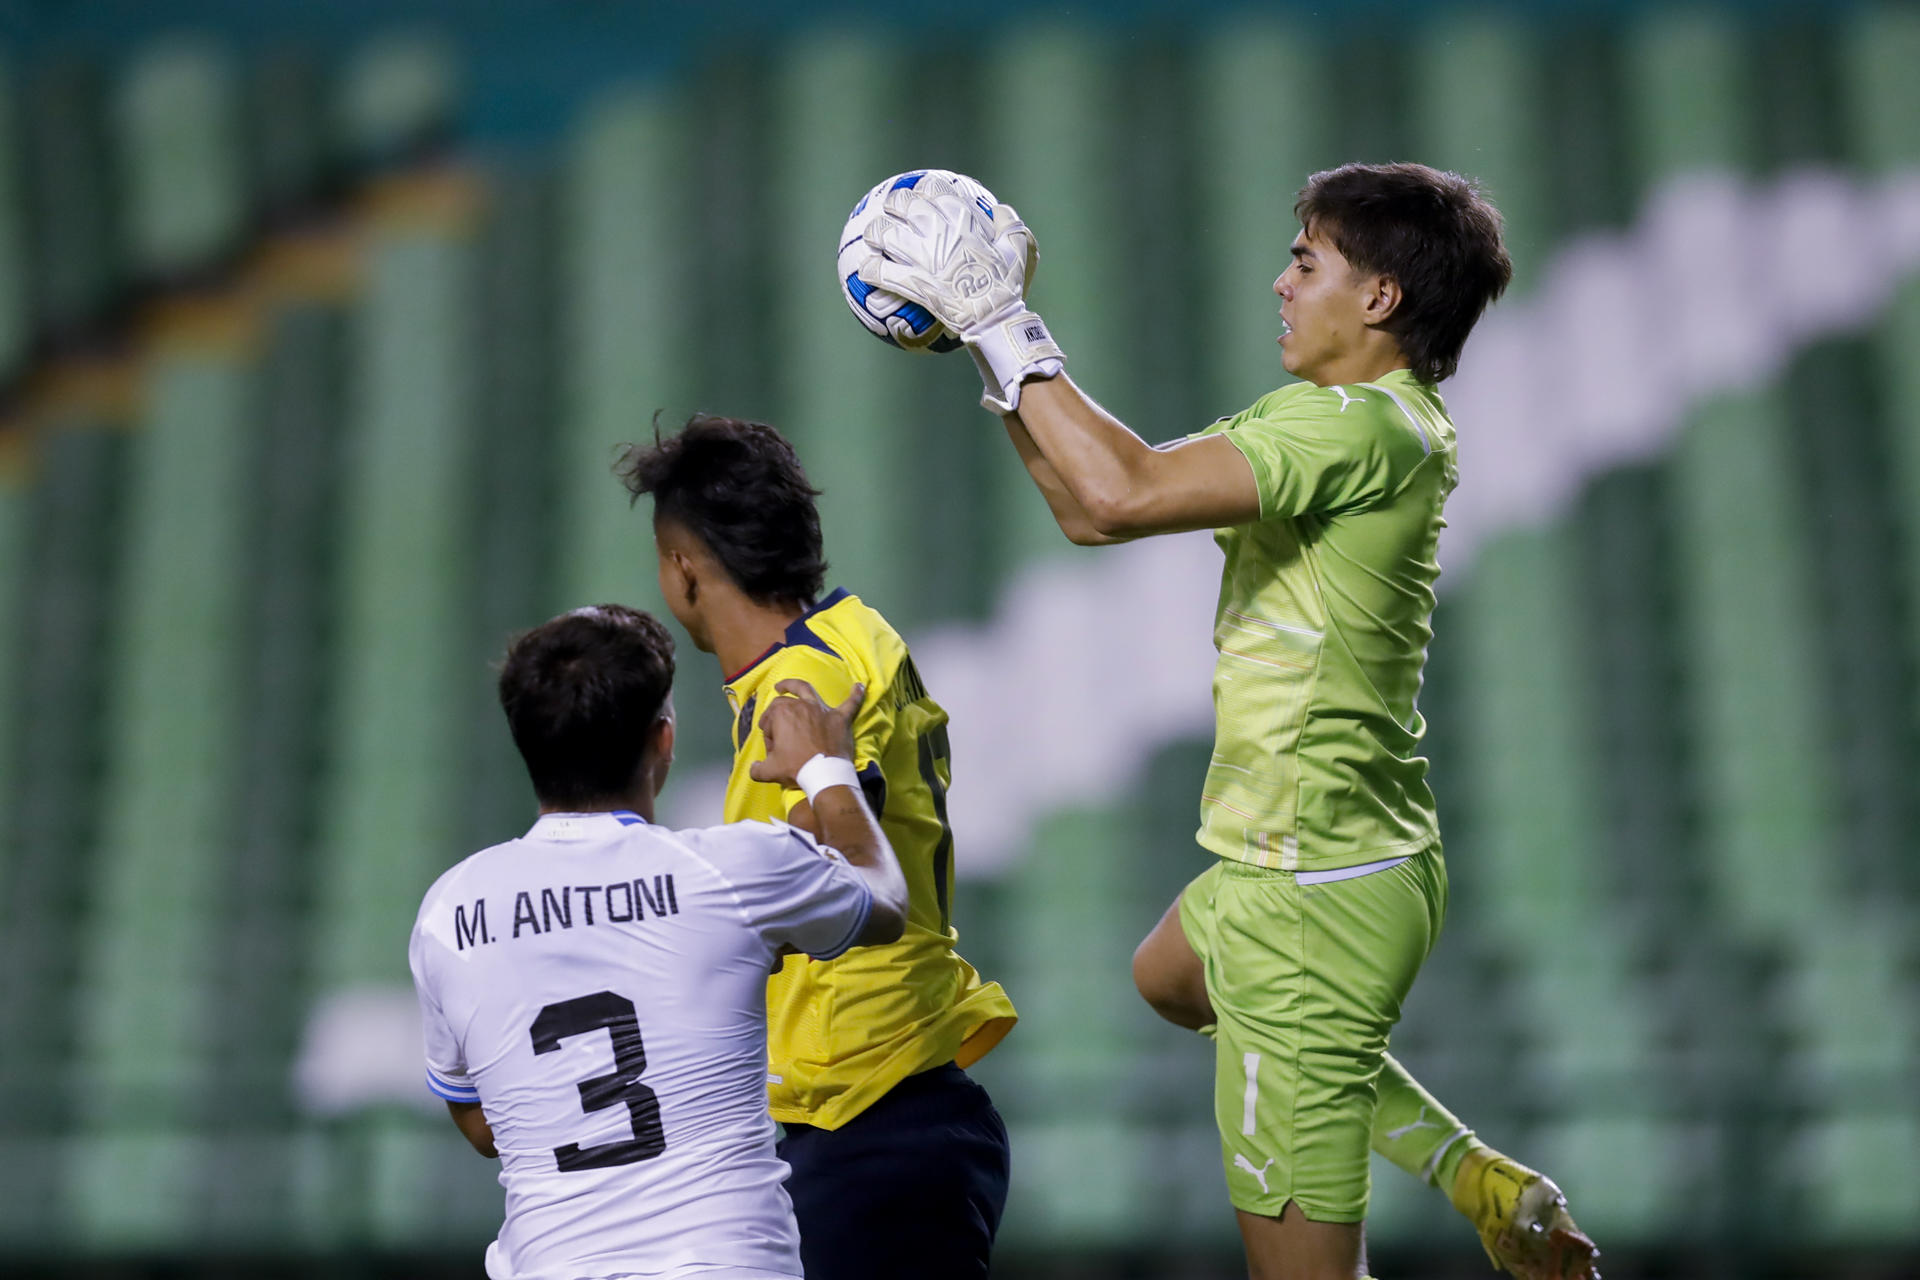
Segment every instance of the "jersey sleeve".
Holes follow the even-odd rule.
[[[421,1013],[427,1069],[426,1080],[430,1092],[450,1102],[478,1103],[481,1097],[467,1070],[463,1051],[447,1020],[434,984],[427,956],[429,943],[417,925],[409,945],[409,960]]]
[[[823,847],[806,832],[779,822],[745,822],[700,832],[697,845],[727,878],[751,925],[776,949],[789,947],[823,960],[835,958],[854,944],[872,910],[872,895],[864,877],[837,852]]]
[[[846,699],[859,676],[849,662],[839,655],[811,648],[794,647],[771,656],[769,670],[760,688],[765,691],[758,699],[752,729],[738,749],[733,764],[735,774],[743,774],[766,756],[766,743],[758,722],[776,695],[776,684],[785,679],[802,679],[810,683],[828,706],[837,706]],[[854,764],[873,803],[873,784],[868,780],[877,778],[881,748],[890,733],[895,712],[890,701],[870,682],[867,696],[854,720],[855,749]],[[805,796],[799,789],[781,789],[779,817],[784,818]]]
[[[1367,387],[1305,387],[1287,388],[1296,394],[1269,396],[1241,415],[1214,425],[1201,434],[1222,434],[1240,451],[1253,471],[1260,497],[1262,520],[1319,512],[1335,514],[1367,509],[1393,496],[1427,457],[1431,447],[1423,434],[1410,428],[1384,391]]]

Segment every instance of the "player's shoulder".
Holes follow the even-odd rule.
[[[765,871],[782,859],[821,855],[823,848],[809,833],[777,819],[735,821],[712,826],[681,829],[666,833],[730,882],[744,871]]]
[[[857,681],[872,685],[877,677],[897,665],[905,644],[884,617],[844,588],[837,588],[788,625],[780,641],[751,666],[728,682],[728,688],[747,693],[789,679],[804,679],[814,684],[824,698],[833,702]]]
[[[1269,400],[1264,418],[1275,425],[1352,441],[1368,441],[1396,454],[1405,453],[1413,461],[1434,451],[1437,424],[1444,417],[1427,402],[1429,398],[1410,382],[1397,386],[1390,377],[1372,382],[1320,385],[1301,382],[1284,388]]]
[[[460,950],[459,937],[465,914],[475,921],[483,919],[484,902],[520,862],[515,847],[521,843],[519,837],[482,849],[463,858],[440,873],[422,896],[410,934],[409,952],[417,964],[425,962],[425,957],[443,948],[448,952]]]
[[[484,848],[463,858],[442,872],[429,887],[423,896],[417,918],[424,918],[437,904],[460,895],[476,883],[488,878],[490,872],[510,855],[511,847],[518,843],[518,838]]]
[[[801,619],[811,636],[866,678],[897,664],[900,655],[905,652],[905,643],[897,631],[879,611],[845,588],[837,588]]]
[[[1296,381],[1277,388],[1260,397],[1239,413],[1222,420],[1229,426],[1259,420],[1269,419],[1292,410],[1297,412],[1303,399],[1322,389],[1309,382]]]

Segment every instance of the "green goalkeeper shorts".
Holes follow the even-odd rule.
[[[1448,901],[1444,860],[1437,846],[1395,864],[1344,879],[1300,883],[1297,874],[1223,859],[1188,885],[1180,898],[1180,918],[1186,938],[1204,965],[1206,985],[1217,1019],[1215,1104],[1230,1197],[1237,1209],[1277,1217],[1290,1200],[1315,1222],[1358,1222],[1365,1218],[1369,1191],[1369,1153],[1378,1071],[1402,1003],[1441,929]]]

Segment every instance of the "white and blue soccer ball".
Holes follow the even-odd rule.
[[[930,175],[938,175],[953,183],[990,225],[997,202],[991,192],[973,178],[946,170],[920,169],[892,176],[875,185],[852,209],[840,236],[837,263],[844,298],[856,318],[869,333],[894,346],[917,352],[949,352],[963,345],[927,308],[861,278],[858,269],[872,251],[864,242],[865,232],[875,220],[886,216],[883,199],[892,190],[914,187]]]

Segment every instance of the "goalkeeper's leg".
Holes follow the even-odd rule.
[[[1377,1102],[1371,1134],[1372,1149],[1409,1174],[1446,1193],[1458,1211],[1472,1223],[1495,1267],[1525,1280],[1584,1280],[1597,1275],[1593,1261],[1599,1252],[1574,1223],[1553,1181],[1478,1141],[1472,1131],[1428,1093],[1391,1054],[1385,1054],[1377,1085]],[[1132,971],[1140,995],[1166,1020],[1211,1038],[1215,1021],[1202,963],[1185,936],[1178,898],[1137,948]]]
[[[1180,900],[1178,896],[1134,952],[1133,975],[1138,991],[1156,1013],[1178,1026],[1210,1035],[1215,1017],[1207,992],[1203,965],[1187,939],[1180,918]]]
[[[1376,1108],[1371,1137],[1372,1149],[1406,1172],[1447,1193],[1453,1206],[1472,1223],[1496,1269],[1526,1280],[1597,1280],[1597,1247],[1577,1227],[1567,1210],[1564,1196],[1552,1180],[1487,1146],[1425,1090],[1390,1054],[1386,1056],[1378,1079]]]
[[[1377,1101],[1371,1140],[1372,1149],[1397,1167],[1436,1188],[1448,1190],[1468,1150],[1484,1147],[1466,1126],[1439,1104],[1391,1054],[1386,1054],[1377,1082]]]
[[[1468,1150],[1484,1147],[1462,1123],[1433,1099],[1391,1054],[1386,1054],[1378,1081],[1377,1104],[1372,1132],[1372,1149],[1400,1168],[1435,1187],[1447,1190]],[[1203,964],[1186,937],[1180,918],[1180,902],[1177,898],[1136,950],[1132,973],[1140,994],[1163,1019],[1210,1037],[1215,1017],[1207,991]]]

